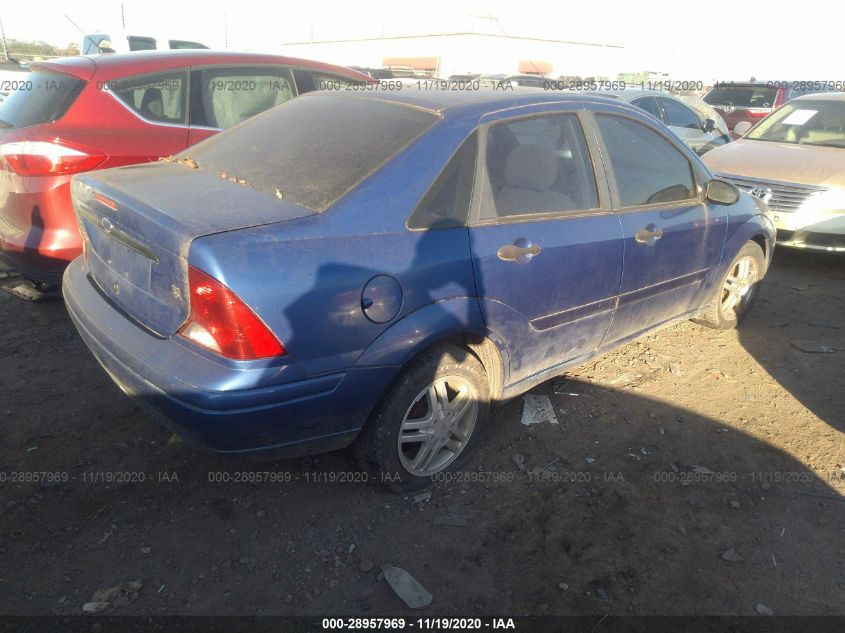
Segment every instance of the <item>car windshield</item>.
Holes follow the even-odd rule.
[[[721,105],[750,108],[769,108],[773,106],[777,92],[776,88],[763,85],[759,86],[735,86],[717,86],[710,90],[704,98],[707,103],[714,105]]]
[[[12,83],[18,83],[17,89],[9,94],[0,104],[0,127],[22,128],[55,121],[64,114],[76,98],[85,82],[67,75],[41,71],[35,71],[27,73],[20,73],[21,79]]]
[[[199,169],[211,171],[252,188],[316,211],[322,211],[390,159],[439,118],[432,112],[397,103],[365,98],[347,98],[343,95],[323,92],[294,99],[254,117],[182,153],[181,160],[195,162]]]
[[[806,145],[815,145],[835,147],[845,147],[845,101],[829,100],[802,100],[791,102],[770,115],[749,132],[744,138],[755,140],[782,142]]]

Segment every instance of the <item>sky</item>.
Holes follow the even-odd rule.
[[[125,0],[122,4],[127,27],[138,34],[202,41],[213,47],[283,53],[285,42],[467,31],[624,45],[628,72],[651,70],[669,72],[675,80],[745,80],[749,79],[845,81],[845,70],[839,34],[845,21],[845,3],[841,0],[804,0],[800,3],[752,3],[747,10],[728,2],[701,3],[676,1],[592,0],[578,3],[501,0],[430,0],[426,3],[375,0],[365,3],[313,0],[303,3],[267,3],[254,0],[205,0],[201,3],[178,0]],[[62,47],[82,37],[66,16],[88,32],[107,31],[121,27],[121,3],[113,0],[42,0],[36,3],[5,1],[0,11],[7,39],[39,39]],[[555,69],[556,74],[566,74],[565,69]]]

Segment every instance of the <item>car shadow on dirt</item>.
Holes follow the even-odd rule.
[[[277,463],[247,464],[215,457],[176,439],[145,415],[117,389],[76,338],[56,335],[46,353],[36,333],[32,340],[0,337],[2,353],[14,351],[1,376],[15,387],[3,390],[0,409],[14,412],[3,421],[0,471],[7,474],[0,488],[0,544],[5,562],[0,601],[6,614],[78,614],[97,590],[136,580],[143,583],[136,600],[107,609],[106,614],[438,614],[754,614],[761,604],[777,613],[842,613],[845,567],[830,554],[845,549],[840,472],[816,473],[794,457],[712,418],[626,390],[607,389],[583,380],[560,379],[541,384],[530,395],[548,397],[559,423],[523,426],[521,398],[496,406],[484,443],[460,472],[437,478],[426,495],[395,495],[362,478],[349,451]],[[421,611],[408,610],[378,575],[383,562],[403,567],[434,595],[433,605]],[[71,325],[50,305],[40,307],[45,332],[64,332]],[[22,320],[35,306],[5,303],[3,313]],[[58,482],[36,477],[10,479],[9,473],[65,473]],[[49,372],[32,370],[13,378],[16,369],[50,361]]]
[[[738,331],[741,344],[770,375],[814,414],[838,431],[845,432],[845,390],[843,386],[845,331],[842,316],[845,311],[845,260],[841,254],[818,253],[778,248],[768,275],[778,275],[779,292],[769,292],[765,283],[759,300],[762,305],[752,310]],[[785,315],[778,321],[773,320],[764,312],[773,312]]]

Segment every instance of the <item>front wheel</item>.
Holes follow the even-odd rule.
[[[749,241],[742,248],[726,270],[703,312],[695,321],[708,327],[724,330],[735,328],[747,314],[755,301],[766,270],[766,263],[763,251],[756,242]]]
[[[440,473],[459,468],[476,444],[489,415],[489,385],[483,365],[470,351],[451,345],[444,345],[425,352],[404,369],[372,415],[356,445],[356,451],[363,466],[372,470],[388,488],[396,492],[406,492],[427,486]]]

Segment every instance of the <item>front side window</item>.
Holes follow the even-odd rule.
[[[597,114],[596,121],[605,145],[616,183],[619,206],[624,207],[683,201],[697,197],[691,162],[679,150],[660,135],[645,125],[634,121],[616,116]]]
[[[149,121],[174,124],[186,124],[186,118],[187,73],[183,69],[147,75],[116,79],[104,82],[106,88],[111,90],[122,101],[141,116]]]
[[[582,128],[576,114],[555,114],[493,125],[489,130],[487,137],[486,165],[493,199],[492,210],[488,204],[482,214],[481,220],[534,214],[553,213],[592,209],[598,207],[598,197],[595,179]]]
[[[294,95],[293,84],[290,72],[287,68],[222,68],[194,71],[199,77],[201,104],[192,103],[191,124],[222,129],[227,129],[257,114],[291,99]]]
[[[689,108],[673,100],[659,97],[659,101],[664,111],[664,120],[667,125],[675,127],[702,130],[701,119]]]

